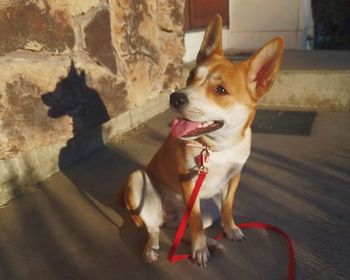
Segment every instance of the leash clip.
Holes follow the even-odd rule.
[[[186,144],[186,145],[191,147],[198,148],[202,150],[198,156],[197,159],[199,167],[199,173],[203,172],[206,174],[208,174],[208,169],[207,164],[209,159],[210,151],[210,147],[205,145],[201,145],[189,143]]]
[[[199,171],[202,172],[208,173],[208,169],[207,165],[209,157],[210,147],[205,145],[200,154],[199,163],[200,166]]]
[[[199,173],[203,173],[202,172],[206,174],[208,174],[208,168],[204,166],[200,166],[199,171]]]

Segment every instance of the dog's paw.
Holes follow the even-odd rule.
[[[159,256],[159,248],[146,247],[143,253],[143,257],[145,262],[150,264],[156,262]]]
[[[206,265],[210,257],[210,253],[207,246],[206,245],[201,248],[196,249],[192,250],[192,260],[200,266],[202,267],[206,267]]]
[[[229,240],[236,241],[243,241],[245,238],[245,236],[241,230],[237,227],[235,228],[228,228],[224,229],[225,235]]]
[[[215,253],[222,254],[226,252],[226,248],[218,241],[214,239],[207,237],[207,245],[209,249],[209,251]]]

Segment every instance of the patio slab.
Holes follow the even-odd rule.
[[[228,253],[219,256],[213,255],[206,268],[201,268],[187,260],[172,266],[165,258],[175,231],[162,231],[160,260],[154,265],[143,264],[141,254],[146,238],[145,230],[136,229],[127,212],[117,202],[117,194],[123,185],[129,173],[149,161],[167,134],[172,116],[170,112],[166,112],[150,120],[146,124],[130,133],[121,141],[108,143],[73,167],[57,173],[40,184],[39,190],[19,197],[0,210],[0,279],[241,279],[287,279],[287,247],[284,240],[274,233],[255,229],[244,230],[248,239],[243,242],[223,241]],[[237,222],[260,221],[277,226],[289,234],[294,241],[296,252],[296,279],[346,279],[350,273],[348,263],[350,248],[350,147],[350,114],[345,112],[319,112],[314,121],[310,136],[301,136],[254,133],[252,154],[242,173],[242,180],[236,196],[235,215]],[[215,228],[209,234],[213,234],[219,229]],[[190,249],[184,244],[182,250]]]

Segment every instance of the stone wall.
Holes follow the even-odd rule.
[[[0,7],[0,205],[32,184],[49,176],[60,168],[64,168],[76,160],[86,155],[111,137],[124,132],[166,108],[168,94],[177,88],[181,81],[182,58],[184,53],[183,38],[183,0],[168,1],[164,0],[28,0],[0,0]],[[88,145],[78,145],[82,139],[87,139]],[[62,160],[62,151],[66,151],[66,157]],[[43,150],[47,156],[41,159]],[[46,162],[43,168],[42,161]]]

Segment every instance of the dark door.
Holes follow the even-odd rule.
[[[202,29],[206,27],[209,22],[215,14],[220,14],[223,20],[223,25],[228,27],[229,23],[229,0],[185,0],[185,30]]]

